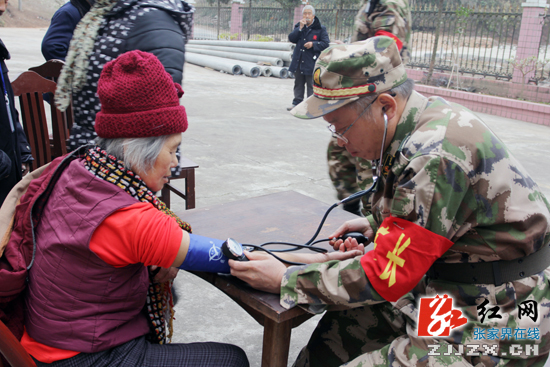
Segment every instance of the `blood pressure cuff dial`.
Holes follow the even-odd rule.
[[[403,219],[390,216],[383,221],[378,230],[375,237],[374,249],[366,253],[361,259],[361,264],[373,288],[387,301],[394,302],[415,287],[434,262],[439,258],[452,246],[453,242],[418,225]]]
[[[181,269],[193,271],[199,271],[219,273],[230,273],[230,268],[228,264],[228,259],[222,252],[221,248],[223,241],[222,240],[205,237],[193,234],[189,234],[190,238],[190,242],[187,254],[184,261],[179,267]]]

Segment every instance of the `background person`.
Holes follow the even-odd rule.
[[[61,110],[65,110],[69,105],[72,96],[74,103],[74,121],[66,147],[71,151],[94,140],[96,136],[94,126],[96,113],[102,108],[96,93],[99,76],[104,65],[124,52],[135,50],[150,52],[157,56],[176,83],[182,84],[185,56],[185,45],[190,34],[194,8],[184,1],[148,0],[96,0],[89,12],[82,18],[74,32],[64,68],[59,79],[56,94],[56,105]],[[175,167],[173,173],[178,174],[179,167]]]
[[[74,31],[78,23],[81,19],[89,10],[95,1],[93,0],[70,0],[55,12],[51,20],[50,25],[42,41],[41,48],[42,53],[46,61],[53,59],[65,60]]]
[[[409,46],[411,34],[411,17],[409,4],[407,0],[367,0],[358,12],[355,19],[355,31],[352,37],[352,42],[364,40],[376,36],[388,36],[394,38],[400,51],[403,62],[407,65],[409,58]],[[336,190],[338,199],[341,200],[360,190],[368,188],[372,183],[372,162],[358,157],[353,157],[343,147],[339,146],[335,138],[330,139],[327,151],[327,159],[329,170],[329,175]],[[361,213],[361,201],[357,200],[344,204],[344,209],[358,215],[369,215],[371,204],[365,195],[362,199],[363,209]]]
[[[175,83],[154,55],[134,50],[106,64],[99,81],[98,94],[103,103],[95,125],[99,138],[96,146],[84,146],[69,155],[54,160],[38,179],[31,182],[15,213],[15,226],[5,250],[34,248],[25,295],[25,328],[21,344],[40,366],[203,366],[249,366],[248,361],[242,349],[232,345],[218,343],[164,344],[170,337],[172,314],[170,310],[169,283],[159,283],[170,278],[170,270],[165,271],[157,283],[151,283],[147,266],[218,272],[229,272],[226,258],[211,259],[212,246],[219,248],[221,241],[191,234],[188,226],[153,195],[166,183],[171,167],[177,165],[175,151],[187,126],[185,108],[178,103],[183,92],[180,85]],[[150,89],[158,92],[151,96]]]
[[[286,109],[290,111],[295,106],[303,101],[305,92],[307,87],[307,97],[311,96],[313,92],[312,88],[313,84],[313,68],[320,53],[329,46],[330,41],[325,26],[321,25],[320,21],[315,15],[315,9],[310,5],[306,5],[302,10],[302,14],[303,18],[294,26],[294,30],[288,36],[289,41],[296,44],[289,69],[295,75],[294,86],[294,98],[291,106]]]
[[[30,170],[29,162],[33,160],[30,148],[22,126],[19,121],[18,113],[16,109],[13,92],[8,74],[8,69],[4,61],[10,59],[10,54],[1,39],[0,42],[0,51],[1,85],[0,85],[3,101],[0,105],[0,206],[1,206],[9,192],[21,178]],[[8,0],[0,0],[0,16],[5,12]]]
[[[292,111],[295,116],[310,119],[323,116],[333,134],[352,155],[371,160],[381,159],[379,185],[373,200],[372,215],[346,222],[333,233],[333,238],[348,232],[359,231],[375,242],[375,249],[353,259],[287,268],[278,261],[248,253],[249,262],[230,262],[231,273],[259,289],[281,294],[281,305],[286,308],[302,305],[318,312],[327,309],[307,345],[298,356],[295,366],[439,366],[466,366],[543,365],[550,348],[545,341],[550,335],[549,277],[550,205],[534,181],[498,138],[477,116],[461,106],[437,97],[427,98],[414,91],[414,82],[408,79],[394,39],[382,36],[347,45],[337,45],[322,53],[316,67],[320,72],[314,87],[314,94]],[[453,307],[469,320],[448,337],[418,337],[418,298],[446,294],[453,298]],[[535,301],[538,305],[536,322],[519,314],[523,301]],[[539,332],[539,338],[501,337],[507,328]],[[364,249],[353,239],[332,241],[336,249]],[[479,309],[486,300],[502,317],[487,320]],[[496,345],[496,356],[485,353],[471,354],[471,345],[483,348],[486,344]],[[475,337],[475,329],[496,331],[500,336],[492,340]],[[430,345],[437,345],[439,355],[431,355]],[[536,343],[537,353],[525,352]],[[353,80],[352,86],[342,84],[341,80]],[[513,354],[509,351],[519,347],[523,352]]]

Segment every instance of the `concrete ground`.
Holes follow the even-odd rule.
[[[183,154],[200,165],[196,172],[197,208],[288,190],[293,190],[327,203],[327,209],[337,198],[327,175],[326,148],[330,136],[322,119],[302,120],[292,117],[286,110],[292,99],[293,79],[255,78],[234,76],[187,64],[185,68],[183,105],[188,109],[189,129],[183,136]],[[181,272],[176,281],[180,299],[176,307],[175,342],[219,341],[239,345],[246,351],[252,366],[259,366],[261,361],[262,327],[236,304],[223,294],[195,276]],[[478,114],[500,137],[525,166],[546,195],[550,198],[550,128],[510,119]],[[39,46],[46,29],[18,29],[0,28],[0,37],[11,52],[12,60],[7,62],[12,80],[21,72],[44,61]],[[319,317],[317,316],[292,331],[289,365],[293,362],[302,346],[306,343]],[[174,200],[173,207],[185,221],[184,204],[182,200]],[[238,239],[238,232],[233,236]]]

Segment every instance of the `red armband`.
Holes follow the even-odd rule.
[[[413,223],[400,218],[390,216],[384,220],[377,232],[374,243],[374,250],[368,252],[361,259],[361,264],[373,288],[385,299],[391,302],[397,301],[400,297],[413,289],[435,261],[440,258],[454,243],[447,239]]]
[[[380,30],[375,33],[375,36],[386,36],[391,38],[395,40],[397,46],[399,51],[401,51],[403,44],[401,40],[396,36],[393,33],[382,30]]]

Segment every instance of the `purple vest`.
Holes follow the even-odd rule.
[[[82,159],[70,163],[59,178],[42,213],[42,219],[35,230],[36,248],[34,263],[29,272],[29,282],[26,297],[26,330],[32,338],[41,343],[58,348],[89,353],[110,349],[149,332],[148,322],[142,310],[146,300],[149,281],[146,267],[142,264],[133,264],[119,269],[108,265],[88,248],[92,234],[105,218],[118,209],[132,205],[138,202],[117,186],[96,177],[85,168]]]

